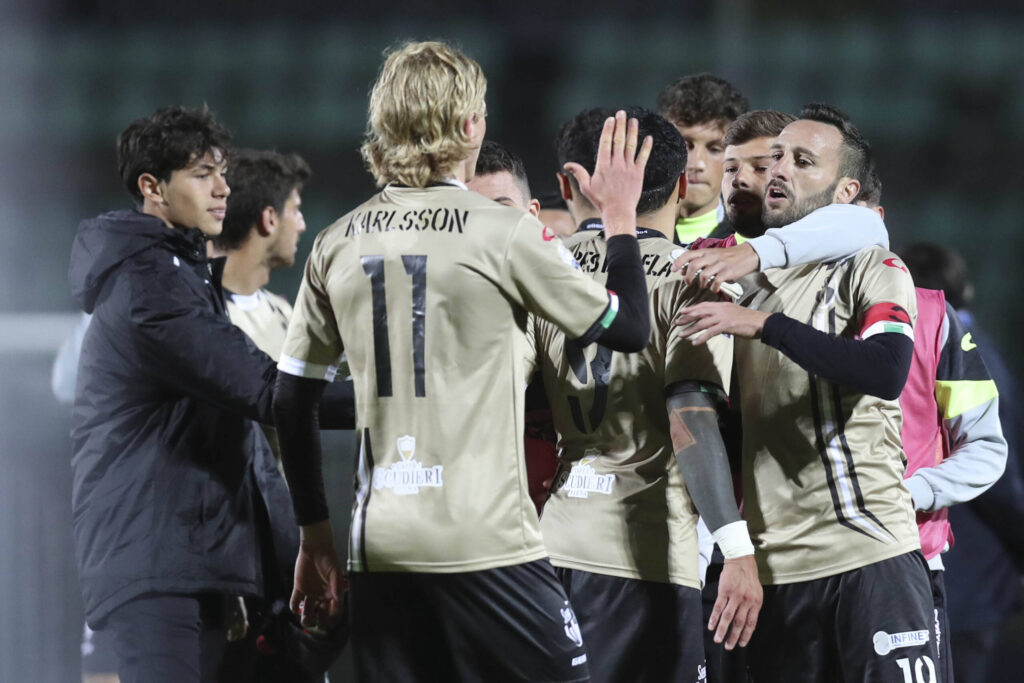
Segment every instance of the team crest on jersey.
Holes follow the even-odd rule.
[[[557,246],[559,255],[564,262],[579,271],[580,267],[578,262],[571,252],[569,251],[561,241],[558,241]]]
[[[583,645],[583,639],[579,625],[574,613],[568,601],[564,601],[564,607],[559,610],[564,622],[564,630],[566,635],[575,645],[579,647]]]
[[[584,457],[572,466],[571,470],[563,476],[559,489],[564,490],[569,497],[580,498],[588,498],[591,493],[611,494],[614,484],[615,474],[598,474],[591,464],[596,458],[592,457]]]
[[[415,459],[416,441],[415,436],[405,435],[396,440],[397,450],[402,460],[389,467],[378,467],[374,468],[372,481],[374,490],[391,489],[398,495],[414,495],[419,493],[422,487],[439,488],[443,486],[443,466],[439,465],[426,467]]]
[[[928,643],[929,639],[929,632],[926,628],[922,630],[910,631],[890,634],[884,631],[879,631],[875,633],[872,640],[875,652],[879,655],[883,656],[897,649],[924,645]]]

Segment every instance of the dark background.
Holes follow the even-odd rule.
[[[0,403],[0,681],[76,681],[82,610],[70,555],[67,411],[53,400],[48,386],[51,357],[75,318],[65,278],[70,243],[79,219],[129,204],[115,171],[114,139],[127,122],[164,104],[209,105],[243,145],[299,152],[316,173],[303,196],[308,232],[298,255],[304,261],[314,234],[374,190],[357,152],[364,126],[368,92],[386,47],[407,39],[444,38],[479,60],[488,76],[488,137],[505,143],[523,155],[536,192],[554,189],[552,140],[560,124],[583,107],[637,103],[653,108],[659,89],[683,74],[709,70],[736,82],[755,107],[796,111],[804,102],[825,101],[844,108],[874,144],[884,184],[883,201],[893,246],[928,239],[958,248],[968,261],[978,293],[972,308],[1019,373],[1022,369],[1015,336],[1024,315],[1018,300],[1021,283],[1024,141],[1024,8],[1012,0],[969,5],[951,0],[859,3],[855,10],[837,3],[663,0],[636,5],[600,0],[581,7],[531,0],[485,5],[448,0],[430,3],[254,2],[0,1]],[[350,489],[350,439],[332,436],[336,455],[330,463],[338,526],[343,526]],[[274,274],[270,288],[293,298],[300,268]]]

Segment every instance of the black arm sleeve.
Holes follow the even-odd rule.
[[[673,436],[673,448],[687,491],[699,513],[712,532],[741,519],[734,494],[731,471],[725,447],[719,430],[713,395],[699,390],[689,390],[679,384],[669,388],[666,402]]]
[[[318,420],[318,403],[326,385],[326,381],[302,378],[279,371],[274,394],[273,409],[283,465],[289,486],[296,519],[303,526],[326,520],[329,516],[324,487],[321,464],[322,460]]]
[[[355,409],[354,388],[352,379],[327,383],[319,404],[319,424],[321,429],[355,429]]]
[[[761,335],[762,342],[777,349],[806,370],[830,382],[851,387],[859,392],[890,400],[898,398],[907,379],[913,355],[913,341],[904,335],[895,333],[880,333],[863,340],[851,339],[828,334],[776,312],[766,320]]]
[[[649,342],[650,322],[646,277],[640,259],[639,245],[636,238],[628,235],[618,235],[607,239],[607,288],[619,297],[619,310],[608,328],[596,326],[598,334],[595,341],[612,350],[630,353],[644,350]],[[591,337],[589,332],[584,338]]]

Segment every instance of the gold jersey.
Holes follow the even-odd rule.
[[[809,373],[779,351],[757,340],[736,340],[735,352],[743,427],[743,510],[755,547],[762,583],[785,584],[827,577],[919,549],[919,537],[910,496],[903,484],[905,458],[900,437],[902,418],[897,400],[885,400],[833,384]],[[883,325],[866,326],[865,316],[875,305],[894,304],[903,308],[912,322],[917,317],[913,281],[894,253],[873,247],[838,263],[766,270],[743,281],[747,293],[741,302],[760,311],[779,312],[824,332],[851,338],[892,331]],[[912,337],[909,324],[894,326]]]
[[[731,368],[732,340],[721,336],[706,346],[695,346],[680,337],[672,321],[680,308],[715,296],[689,286],[669,267],[682,250],[659,232],[640,230],[640,247],[649,292],[652,338],[645,352],[625,354],[594,345],[583,350],[548,321],[537,321],[535,331],[539,362],[558,434],[559,464],[550,498],[544,508],[540,524],[553,565],[620,577],[674,583],[700,589],[696,532],[697,516],[674,457],[666,407],[666,388],[678,382],[698,382],[712,390],[726,391]],[[598,282],[605,282],[606,243],[602,232],[588,229],[565,240],[580,265]]]
[[[286,334],[292,307],[285,298],[260,288],[253,295],[243,295],[227,292],[226,303],[227,311],[232,323],[244,331],[255,343],[257,347],[272,358],[278,359]]]
[[[553,321],[571,337],[597,337],[614,316],[618,300],[579,270],[568,250],[533,217],[456,186],[447,184],[421,189],[389,186],[319,234],[308,261],[279,366],[282,371],[301,376],[330,379],[344,350],[354,382],[359,448],[348,566],[355,571],[466,572],[530,562],[546,556],[535,510],[528,494],[523,452],[526,324],[529,311]]]

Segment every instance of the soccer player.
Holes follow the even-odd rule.
[[[744,281],[743,305],[705,302],[684,310],[683,322],[705,332],[698,344],[719,333],[733,333],[743,422],[743,497],[765,593],[760,626],[752,641],[748,660],[755,681],[903,681],[914,674],[921,680],[937,680],[931,593],[909,493],[902,483],[903,467],[898,402],[913,355],[914,284],[894,253],[873,247],[839,263],[767,270]],[[870,147],[845,115],[826,105],[808,105],[771,145],[772,164],[764,208],[766,226],[785,226],[828,204],[854,202],[871,165]]]
[[[265,353],[276,359],[283,343],[291,307],[286,299],[265,289],[272,269],[293,266],[299,242],[307,227],[301,209],[301,190],[312,174],[308,165],[299,155],[243,149],[233,151],[228,177],[232,190],[222,232],[213,239],[213,244],[226,258],[222,279],[230,320],[245,331]]]
[[[527,493],[522,451],[525,324],[529,311],[552,320],[572,338],[625,351],[643,350],[649,333],[646,293],[635,234],[636,208],[651,140],[638,147],[636,124],[620,112],[605,124],[596,172],[572,169],[609,226],[609,289],[583,275],[564,246],[533,217],[466,190],[485,130],[485,76],[475,61],[441,42],[408,43],[388,55],[371,93],[364,156],[382,190],[321,233],[310,256],[281,357],[276,413],[283,458],[302,534],[293,602],[306,624],[326,624],[338,610],[343,572],[334,550],[324,497],[313,405],[343,350],[354,373],[360,442],[348,559],[353,652],[358,675],[365,680],[587,680],[586,655],[575,616],[546,556],[537,517]]]
[[[923,553],[930,571],[940,678],[952,682],[954,670],[949,644],[951,631],[948,616],[942,554],[953,545],[953,533],[949,520],[949,507],[972,500],[990,488],[1003,473],[1007,459],[1007,442],[1003,436],[999,415],[999,394],[976,343],[940,290],[916,288],[918,315],[915,331],[914,355],[907,383],[899,399],[903,417],[901,435],[907,459],[906,482],[915,508]],[[880,202],[882,185],[876,168],[870,170],[856,202],[885,215]]]
[[[744,113],[732,123],[726,133],[722,185],[722,195],[727,219],[739,235],[748,240],[736,247],[731,236],[719,242],[734,245],[721,248],[692,250],[716,240],[700,240],[677,259],[675,269],[692,263],[693,268],[683,268],[686,279],[717,291],[723,282],[732,281],[759,269],[840,260],[874,244],[887,248],[888,236],[880,217],[853,205],[830,205],[818,209],[787,227],[767,229],[762,221],[762,206],[771,163],[770,148],[783,129],[797,117],[770,109]],[[747,680],[743,651],[728,652],[705,634],[709,683]],[[742,432],[737,400],[720,416],[729,456],[737,472],[740,468]],[[709,617],[717,596],[718,578],[723,567],[721,553],[716,551],[711,558],[703,591],[704,614]]]
[[[539,216],[541,208],[538,200],[532,197],[524,164],[518,156],[507,148],[493,141],[483,141],[477,161],[475,175],[466,183],[469,189],[504,205],[517,208],[535,217]]]
[[[975,289],[969,279],[965,262],[958,252],[934,243],[916,243],[899,250],[902,260],[920,286],[941,290],[963,324],[971,330],[971,337],[961,341],[962,347],[972,351],[977,346],[999,391],[999,420],[1008,447],[1005,472],[990,489],[970,502],[949,508],[949,521],[955,530],[956,544],[941,556],[944,567],[949,630],[945,635],[950,645],[954,671],[960,681],[991,681],[991,671],[1003,625],[1020,608],[1022,587],[1020,566],[1024,566],[1024,481],[1019,455],[1024,412],[1021,408],[1019,384],[989,336],[979,328],[968,308]]]
[[[261,350],[276,361],[280,353],[292,308],[287,299],[266,289],[272,269],[293,266],[298,243],[306,228],[301,208],[303,187],[312,175],[308,165],[299,155],[247,149],[234,149],[227,177],[231,190],[221,233],[212,239],[214,255],[225,257],[222,280],[227,311],[232,323],[241,328]],[[322,662],[311,662],[310,653],[331,661],[344,643],[340,630],[334,639],[314,639],[293,624],[291,613],[282,609],[288,602],[298,536],[289,499],[276,500],[273,510],[268,506],[266,524],[261,526],[264,547],[273,549],[275,561],[264,564],[265,593],[257,599],[251,598],[229,612],[229,641],[222,670],[221,681],[323,681]],[[280,466],[276,430],[265,423],[262,428]],[[261,637],[266,646],[256,648]]]
[[[734,231],[725,220],[720,195],[725,144],[723,138],[728,126],[739,116],[749,109],[748,101],[732,83],[708,73],[682,77],[663,89],[658,97],[657,104],[659,113],[677,127],[686,142],[688,154],[687,169],[687,195],[680,203],[675,237],[678,244],[688,244],[701,237],[723,238]]]
[[[592,681],[704,681],[703,627],[694,504],[726,552],[726,567],[711,624],[720,643],[746,645],[755,626],[761,598],[749,536],[737,509],[724,448],[718,430],[716,407],[727,391],[732,351],[730,340],[719,338],[710,346],[695,347],[674,333],[673,320],[679,305],[709,297],[696,286],[688,287],[670,268],[677,247],[671,240],[679,200],[686,194],[686,144],[676,129],[662,117],[642,109],[628,111],[655,140],[637,209],[639,240],[651,298],[652,340],[643,353],[621,354],[599,345],[583,349],[548,321],[535,321],[537,354],[559,438],[559,466],[541,522],[544,539],[589,644]],[[583,268],[598,282],[604,282],[607,247],[605,226],[574,180],[567,178],[579,231],[565,242]],[[610,110],[591,108],[564,125],[557,140],[559,161],[593,167],[601,126]]]
[[[72,419],[73,536],[88,625],[111,635],[121,683],[214,681],[225,641],[223,619],[226,596],[262,594],[264,550],[256,541],[262,508],[288,513],[288,495],[268,446],[254,421],[271,422],[276,364],[227,319],[220,288],[220,270],[207,260],[205,240],[220,233],[230,191],[225,179],[229,134],[207,111],[168,107],[131,123],[118,138],[118,161],[121,179],[139,209],[105,213],[78,226],[68,275],[74,297],[92,317],[83,339]],[[334,422],[342,411],[335,389],[324,403],[324,419]]]

